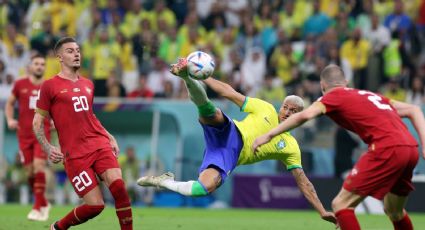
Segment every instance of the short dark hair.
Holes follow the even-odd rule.
[[[37,58],[41,58],[45,59],[45,56],[41,55],[43,54],[37,53],[33,55],[32,55],[30,60],[32,61]]]
[[[57,54],[58,50],[64,45],[62,44],[71,43],[76,43],[76,40],[74,38],[70,37],[64,37],[60,39],[59,39],[55,45],[54,48],[54,53]]]
[[[339,66],[332,64],[330,64],[323,69],[320,76],[321,80],[325,81],[325,82],[331,86],[342,85],[346,83],[345,76],[343,70]]]

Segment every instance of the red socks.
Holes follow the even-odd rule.
[[[116,211],[119,221],[122,230],[132,230],[132,213],[131,206],[128,194],[126,190],[124,182],[121,178],[113,182],[109,187],[111,193],[114,198],[115,202]],[[77,225],[85,222],[101,213],[104,208],[104,205],[82,205],[74,209],[63,218],[57,222],[57,226],[62,230],[66,230],[71,226]]]
[[[398,221],[392,221],[394,228],[394,230],[413,230],[413,226],[411,221],[407,213],[406,213],[402,219]]]
[[[125,187],[124,181],[121,179],[116,179],[109,187],[109,189],[111,193],[114,198],[115,202],[116,213],[118,217],[121,228],[121,230],[132,230],[132,213],[130,201],[128,194]]]
[[[80,206],[75,208],[59,221],[58,220],[57,225],[61,230],[65,230],[67,229],[71,226],[78,225],[85,222],[101,213],[104,208],[104,205],[82,205]]]
[[[34,180],[35,180],[34,176],[30,176],[29,178],[28,176],[28,184],[30,189],[32,190],[34,185]]]
[[[43,207],[47,206],[47,200],[45,196],[46,178],[45,173],[43,172],[37,172],[34,176],[33,183],[33,187],[34,198],[35,196],[33,208],[34,209],[40,210],[41,207]]]
[[[343,209],[335,213],[337,220],[340,226],[341,230],[359,230],[361,229],[359,224],[354,213],[354,210],[352,209]]]
[[[354,211],[353,209],[343,209],[335,213],[338,222],[340,226],[341,230],[360,230],[360,226],[355,216]],[[406,213],[402,219],[398,221],[392,221],[394,228],[394,230],[413,230],[413,226],[411,221],[407,213]]]

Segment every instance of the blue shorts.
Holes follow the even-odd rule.
[[[204,136],[206,147],[204,154],[203,160],[202,164],[199,169],[199,174],[203,171],[208,168],[214,168],[220,171],[221,177],[221,183],[222,185],[229,174],[233,171],[237,164],[239,156],[243,146],[243,143],[241,135],[235,124],[227,115],[223,113],[226,122],[219,127],[206,125],[201,123],[204,131]]]

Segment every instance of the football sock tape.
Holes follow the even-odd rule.
[[[209,117],[214,116],[215,112],[216,112],[216,108],[214,104],[210,101],[206,102],[208,103],[198,106],[198,111],[200,115],[200,116],[205,117]]]
[[[199,181],[195,181],[192,185],[192,196],[204,196],[208,194],[208,192],[201,182]]]

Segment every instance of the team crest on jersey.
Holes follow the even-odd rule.
[[[353,168],[351,171],[351,176],[354,176],[358,174],[358,172],[357,168]]]
[[[88,87],[85,87],[86,92],[90,94],[91,94],[92,90]]]
[[[73,92],[80,92],[80,89],[78,88],[73,88]]]
[[[275,146],[277,150],[281,150],[286,147],[284,140],[282,139],[280,140],[279,140],[277,144]]]

